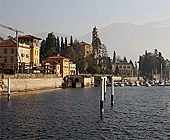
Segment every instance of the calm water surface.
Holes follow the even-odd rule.
[[[83,139],[92,140],[118,140],[116,139],[125,140],[127,139],[132,140],[137,140],[141,139],[146,140],[170,140],[170,87],[149,87],[151,88],[143,87],[115,87],[115,103],[112,108],[110,104],[110,87],[107,87],[107,98],[105,104],[105,110],[103,118],[101,118],[99,111],[100,91],[100,87],[93,87],[95,88],[60,89],[49,91],[45,91],[24,93],[20,93],[11,95],[11,99],[8,103],[6,96],[0,97],[0,127],[1,125],[0,134],[1,134],[0,139],[22,140],[29,139],[40,139],[79,140]]]

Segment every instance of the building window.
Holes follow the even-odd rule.
[[[21,57],[24,57],[26,55],[23,53],[21,53]]]
[[[14,54],[14,48],[11,48],[11,54]]]
[[[26,54],[26,57],[29,58],[29,54]]]
[[[14,57],[11,57],[11,63],[14,63]]]
[[[126,66],[123,66],[124,69],[126,69]]]
[[[122,66],[119,66],[120,69],[122,69]]]
[[[4,63],[7,63],[7,58],[8,57],[4,56]]]
[[[127,66],[128,69],[130,69],[130,66]]]
[[[5,47],[4,52],[4,54],[7,54],[7,49]]]

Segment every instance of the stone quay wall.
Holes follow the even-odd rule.
[[[63,80],[63,78],[61,77],[57,77],[53,78],[21,78],[23,79],[12,78],[10,79],[11,87],[11,92],[25,91],[38,90],[45,89],[56,88],[60,88],[62,84]],[[8,90],[8,79],[4,78],[6,79],[2,79],[4,80],[0,82],[3,82],[3,84],[0,88],[0,92],[2,93],[3,92],[7,92]]]

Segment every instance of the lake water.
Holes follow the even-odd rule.
[[[99,104],[100,102],[100,87],[95,87],[93,88],[78,88],[60,89],[48,91],[43,91],[12,94],[9,102],[5,96],[0,96],[0,108],[1,114],[0,122],[1,127],[0,134],[1,134],[0,139],[22,140],[29,139],[37,139],[78,140],[84,139],[89,140],[118,140],[116,139],[124,140],[128,139],[129,140],[170,140],[170,87],[115,87],[114,106],[111,108],[110,97],[110,87],[107,87],[107,98],[105,102],[105,109],[103,117],[100,116]]]

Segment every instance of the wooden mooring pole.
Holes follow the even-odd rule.
[[[8,102],[10,99],[10,78],[8,78]]]
[[[104,100],[106,100],[106,84],[107,78],[106,77],[102,78],[104,79]]]
[[[113,107],[114,101],[114,77],[112,75],[111,80],[111,104]]]
[[[100,114],[103,115],[104,111],[104,79],[105,78],[101,77],[101,85],[100,83],[101,88],[101,92],[100,105]]]

